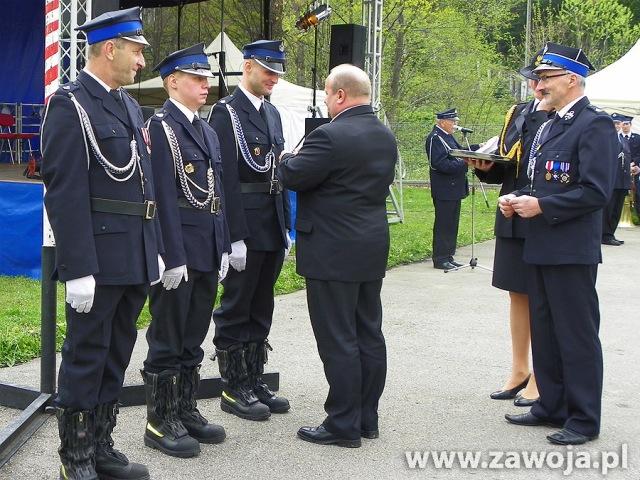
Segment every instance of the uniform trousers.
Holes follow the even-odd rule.
[[[114,402],[118,399],[137,336],[136,321],[145,303],[149,286],[145,284],[124,286],[96,285],[93,307],[89,313],[79,313],[66,304],[67,331],[62,350],[62,359],[59,371],[57,405],[64,408],[88,410],[101,404]]]
[[[441,200],[433,198],[433,202],[435,211],[435,216],[433,228],[433,259],[434,265],[452,261],[456,250],[457,238],[461,205],[461,200]]]
[[[628,190],[624,189],[614,189],[611,198],[603,211],[603,224],[602,239],[609,239],[613,238],[620,219],[625,200]]]
[[[145,370],[152,373],[158,373],[165,370],[188,369],[198,366],[202,361],[204,352],[201,346],[207,334],[211,321],[212,312],[216,297],[218,281],[218,271],[204,272],[188,269],[188,281],[182,281],[176,289],[166,290],[161,283],[153,286],[150,291],[150,308],[152,320],[147,332],[147,338],[149,349],[145,365]]]
[[[247,250],[246,269],[240,272],[230,267],[227,277],[223,282],[224,290],[221,300],[221,305],[213,313],[215,328],[214,345],[220,349],[227,349],[231,346],[237,344],[264,341],[268,336],[272,322],[274,306],[274,287],[281,270],[284,259],[284,249],[276,251],[267,251]]]
[[[596,289],[597,265],[532,265],[529,271],[529,298],[531,325],[533,364],[540,396],[539,400],[533,405],[531,411],[535,416],[557,423],[563,423],[564,427],[587,436],[594,436],[599,433],[603,376],[603,362],[601,344],[598,334],[600,321],[599,306]]]
[[[324,405],[327,416],[323,424],[328,431],[347,439],[359,439],[361,430],[378,430],[378,404],[385,385],[387,364],[385,340],[382,331],[382,307],[380,297],[382,279],[363,283],[319,280],[306,278],[307,299],[311,323],[329,387],[328,395]]]

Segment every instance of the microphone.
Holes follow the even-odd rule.
[[[454,128],[464,134],[468,134],[473,133],[473,130],[468,128],[459,126],[460,125],[455,125]]]

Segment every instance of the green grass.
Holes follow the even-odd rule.
[[[23,278],[0,277],[0,367],[10,366],[27,361],[40,355],[40,282]],[[389,259],[389,267],[420,261],[430,257],[432,252],[431,248],[433,219],[433,206],[428,188],[404,188],[404,204],[405,218],[404,223],[391,225],[391,247]],[[493,227],[497,194],[495,190],[487,190],[490,208],[486,208],[480,191],[476,196],[476,242],[493,238]],[[275,288],[277,294],[285,294],[304,288],[304,279],[295,273],[295,261],[286,261]],[[463,200],[458,239],[458,245],[468,245],[471,241],[471,198]],[[64,317],[64,290],[60,284],[57,290],[56,344],[58,351],[62,344],[66,328]],[[147,305],[137,321],[138,329],[148,325],[151,320]]]

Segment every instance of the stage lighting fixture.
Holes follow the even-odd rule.
[[[316,25],[325,19],[329,17],[332,11],[330,7],[325,4],[321,4],[321,5],[312,10],[308,11],[296,22],[296,28],[306,31],[309,28]]]

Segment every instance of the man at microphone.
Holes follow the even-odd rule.
[[[450,155],[450,150],[463,148],[456,140],[453,135],[454,130],[459,130],[465,133],[471,133],[470,129],[458,126],[459,117],[455,108],[436,113],[436,124],[426,139],[425,147],[429,162],[431,190],[435,213],[433,232],[433,263],[435,269],[449,270],[463,265],[453,259],[455,253],[461,205],[461,200],[468,195],[467,165],[464,160]]]

